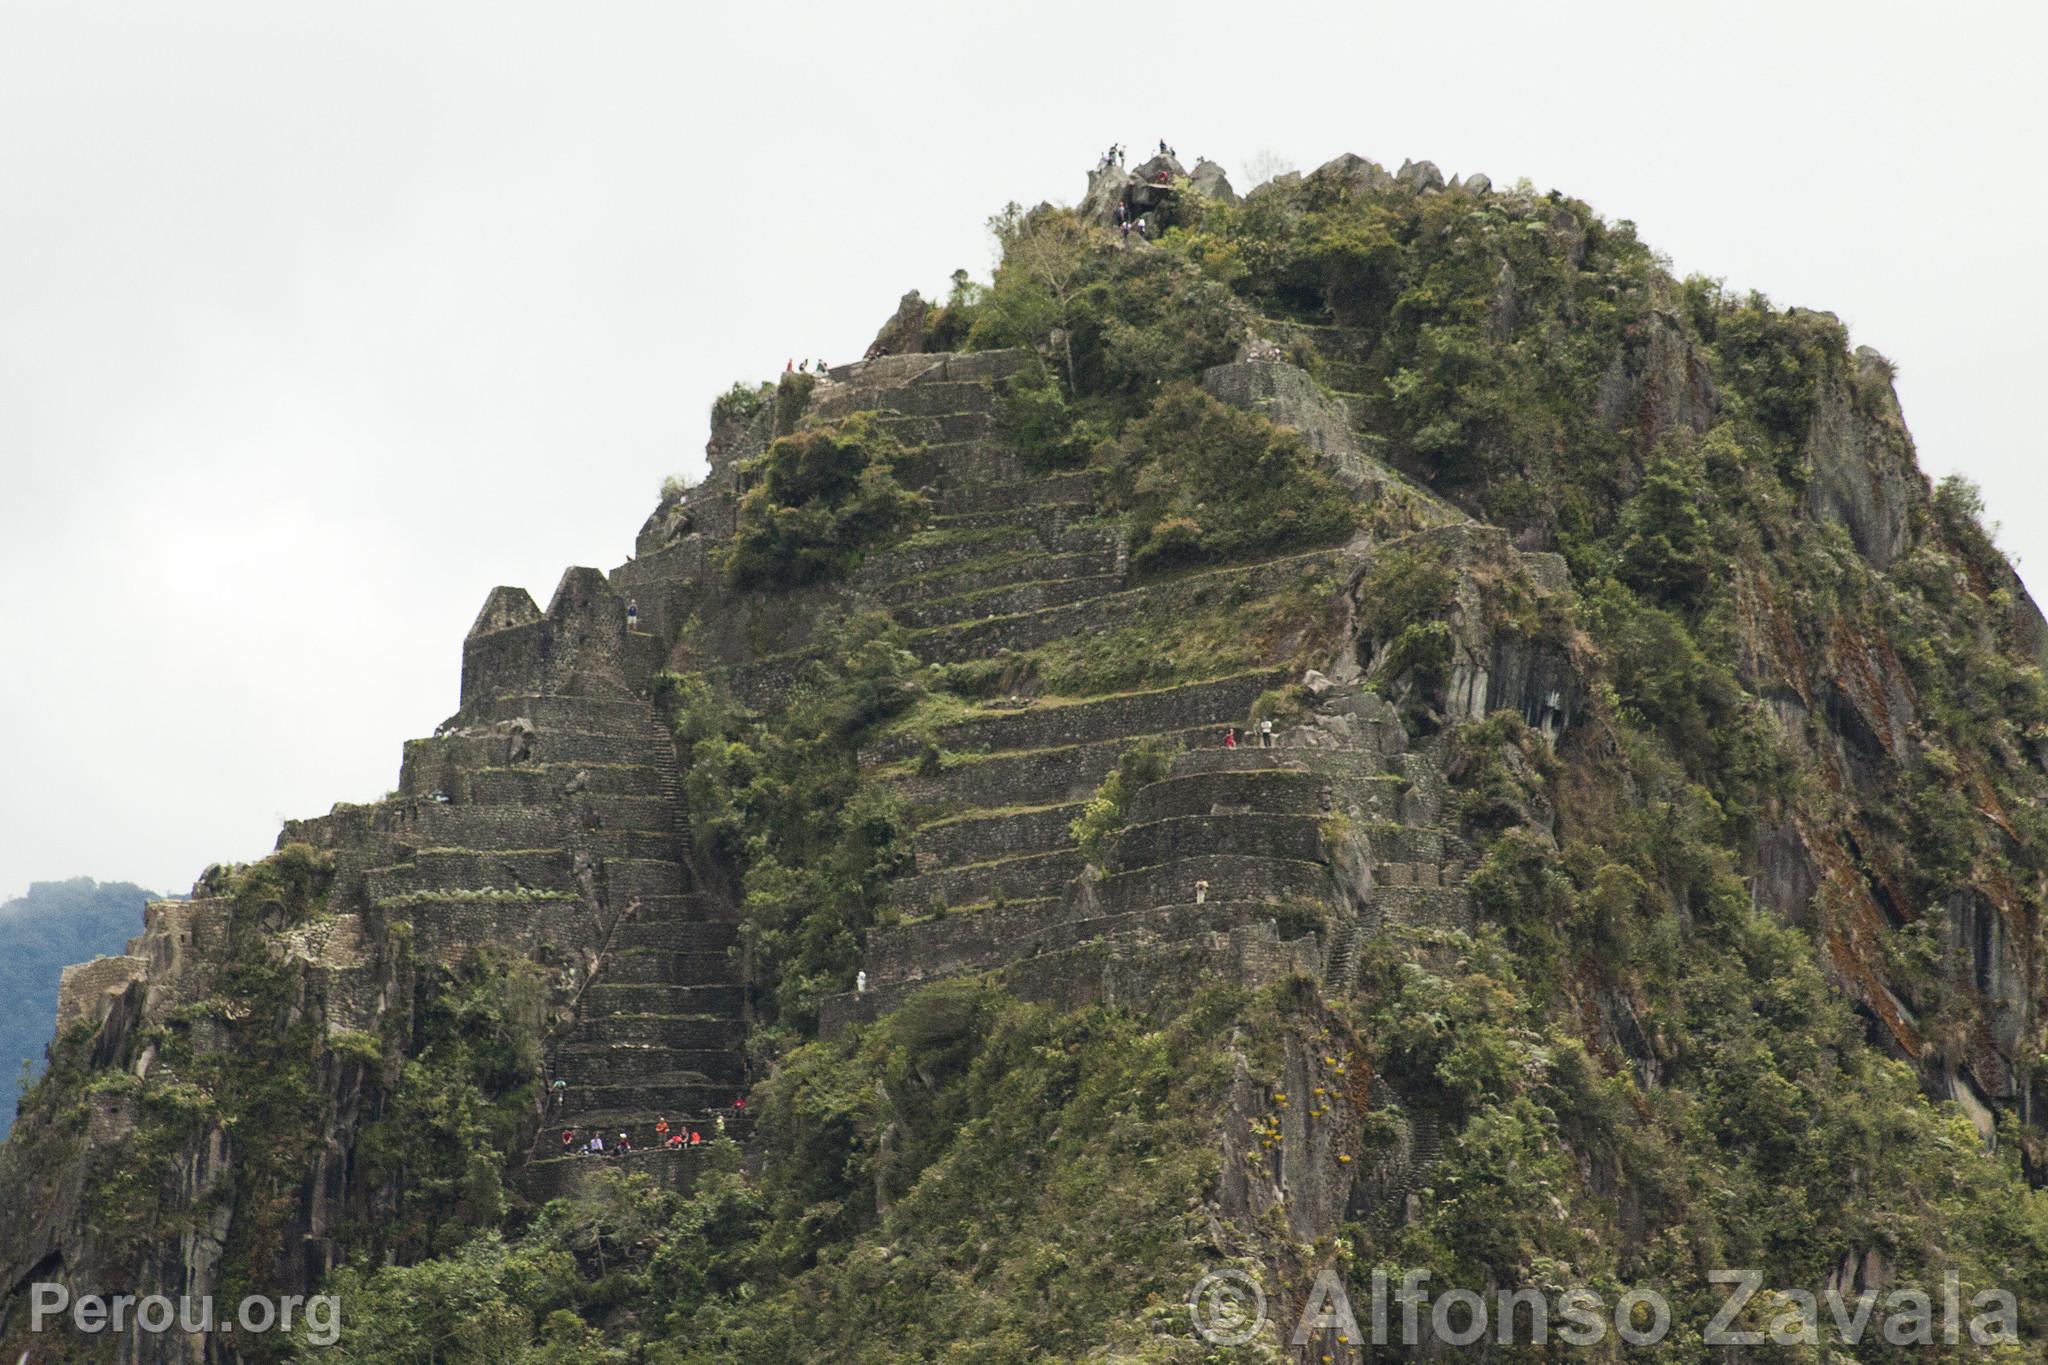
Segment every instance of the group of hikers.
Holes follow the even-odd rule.
[[[828,369],[827,362],[820,358],[814,364],[810,358],[806,358],[799,363],[793,357],[786,359],[785,373],[814,373],[818,375],[824,375]]]
[[[1114,143],[1101,156],[1098,169],[1106,169],[1112,166],[1121,166],[1125,163],[1126,148],[1124,144]],[[1164,156],[1172,156],[1177,155],[1163,137],[1158,143],[1158,154]]]
[[[561,1144],[564,1155],[627,1156],[636,1150],[629,1132],[621,1129],[609,1143],[602,1128],[592,1128],[587,1138],[581,1136],[577,1128],[570,1126],[561,1130]],[[706,1140],[701,1129],[682,1125],[672,1126],[665,1116],[659,1116],[653,1126],[653,1150],[677,1151],[701,1147]],[[726,1133],[728,1117],[743,1117],[747,1110],[745,1095],[739,1095],[726,1109],[710,1111],[713,1141]],[[550,1083],[551,1105],[558,1109],[566,1102],[566,1082],[557,1077]]]

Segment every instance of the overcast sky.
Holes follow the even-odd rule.
[[[1559,188],[1638,228],[1678,268],[1842,315],[1856,339],[1891,355],[1925,468],[1977,478],[2025,574],[2048,562],[2036,403],[2042,355],[2040,22],[2032,5],[1778,4],[937,4],[113,4],[0,2],[0,708],[10,742],[0,788],[0,899],[36,880],[85,874],[183,890],[207,862],[260,856],[283,818],[378,796],[394,784],[402,739],[428,732],[455,707],[461,636],[494,583],[523,584],[544,604],[564,566],[622,562],[665,474],[700,472],[708,401],[736,378],[766,378],[791,357],[855,358],[906,288],[940,289],[955,266],[987,276],[985,218],[1009,199],[1075,201],[1097,151],[1114,139],[1242,165],[1267,149],[1306,171],[1342,151]]]

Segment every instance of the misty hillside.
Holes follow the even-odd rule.
[[[152,893],[127,883],[100,884],[82,876],[60,882],[35,882],[23,897],[0,904],[0,1135],[14,1122],[20,1063],[26,1059],[39,1068],[53,1034],[59,981],[63,967],[104,954],[118,954],[142,926],[142,906]]]

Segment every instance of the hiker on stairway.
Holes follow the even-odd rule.
[[[663,1115],[658,1119],[654,1129],[658,1142],[665,1142],[670,1132],[670,1125]]]
[[[574,1128],[564,1128],[561,1137],[564,1154],[568,1154],[573,1151],[575,1136]]]

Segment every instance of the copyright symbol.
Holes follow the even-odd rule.
[[[1238,1269],[1207,1272],[1193,1287],[1187,1299],[1191,1323],[1197,1336],[1208,1343],[1221,1346],[1234,1346],[1249,1342],[1259,1331],[1265,1320],[1266,1304],[1262,1290],[1250,1276]]]

